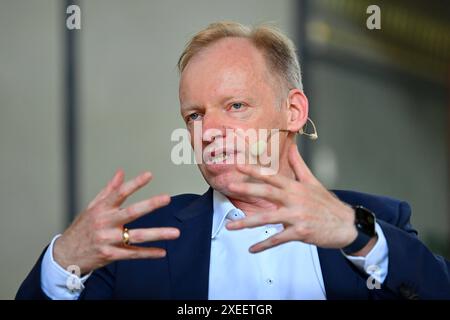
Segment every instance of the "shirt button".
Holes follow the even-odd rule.
[[[229,212],[226,217],[227,218],[232,221],[235,221],[240,219],[244,217],[242,215],[239,211],[235,210],[233,210]]]
[[[268,285],[272,285],[273,283],[273,279],[269,278],[266,280],[266,282]]]

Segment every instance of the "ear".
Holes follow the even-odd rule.
[[[308,118],[308,100],[304,93],[297,89],[293,89],[289,91],[289,92],[286,104],[287,104],[288,111],[287,126],[287,130],[294,132],[298,132],[302,128],[303,128]]]

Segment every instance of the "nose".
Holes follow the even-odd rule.
[[[204,143],[205,142],[211,142],[217,138],[221,137],[225,137],[225,129],[224,122],[217,113],[209,113],[205,114],[202,120],[203,130],[202,135]]]

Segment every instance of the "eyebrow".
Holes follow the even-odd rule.
[[[197,105],[181,105],[181,110],[183,111],[187,111],[195,109],[199,109],[199,106]]]
[[[254,99],[246,95],[238,96],[240,95],[230,95],[223,97],[220,101],[220,103],[225,103],[227,101],[235,99],[240,99],[245,100],[251,103],[252,104],[254,104]]]
[[[226,102],[230,100],[236,99],[239,100],[243,100],[247,101],[251,104],[255,104],[255,100],[247,95],[242,95],[241,97],[238,95],[227,95],[220,99],[219,102],[220,104],[224,104]],[[189,105],[181,106],[181,111],[184,112],[200,109],[202,108],[201,106],[196,104],[191,104],[193,105]]]

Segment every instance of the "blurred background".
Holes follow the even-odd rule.
[[[272,22],[287,33],[297,45],[303,70],[305,92],[310,101],[311,115],[317,126],[320,137],[315,143],[299,139],[302,153],[318,178],[329,188],[355,190],[394,197],[410,202],[413,209],[413,222],[421,238],[435,252],[450,258],[449,158],[450,82],[450,4],[443,1],[318,0],[314,1],[272,0],[175,0],[143,1],[96,0],[82,1],[42,0],[0,0],[0,299],[11,299],[43,249],[55,234],[62,232],[77,212],[81,211],[120,166],[130,178],[145,170],[154,172],[154,181],[129,200],[134,202],[158,193],[202,193],[208,188],[195,165],[175,166],[170,159],[172,130],[184,126],[178,110],[178,77],[176,62],[190,36],[211,22],[225,19],[253,25],[263,22]],[[81,30],[66,29],[66,7],[76,3],[81,9]],[[366,26],[367,6],[377,4],[381,10],[381,29],[369,30]]]

